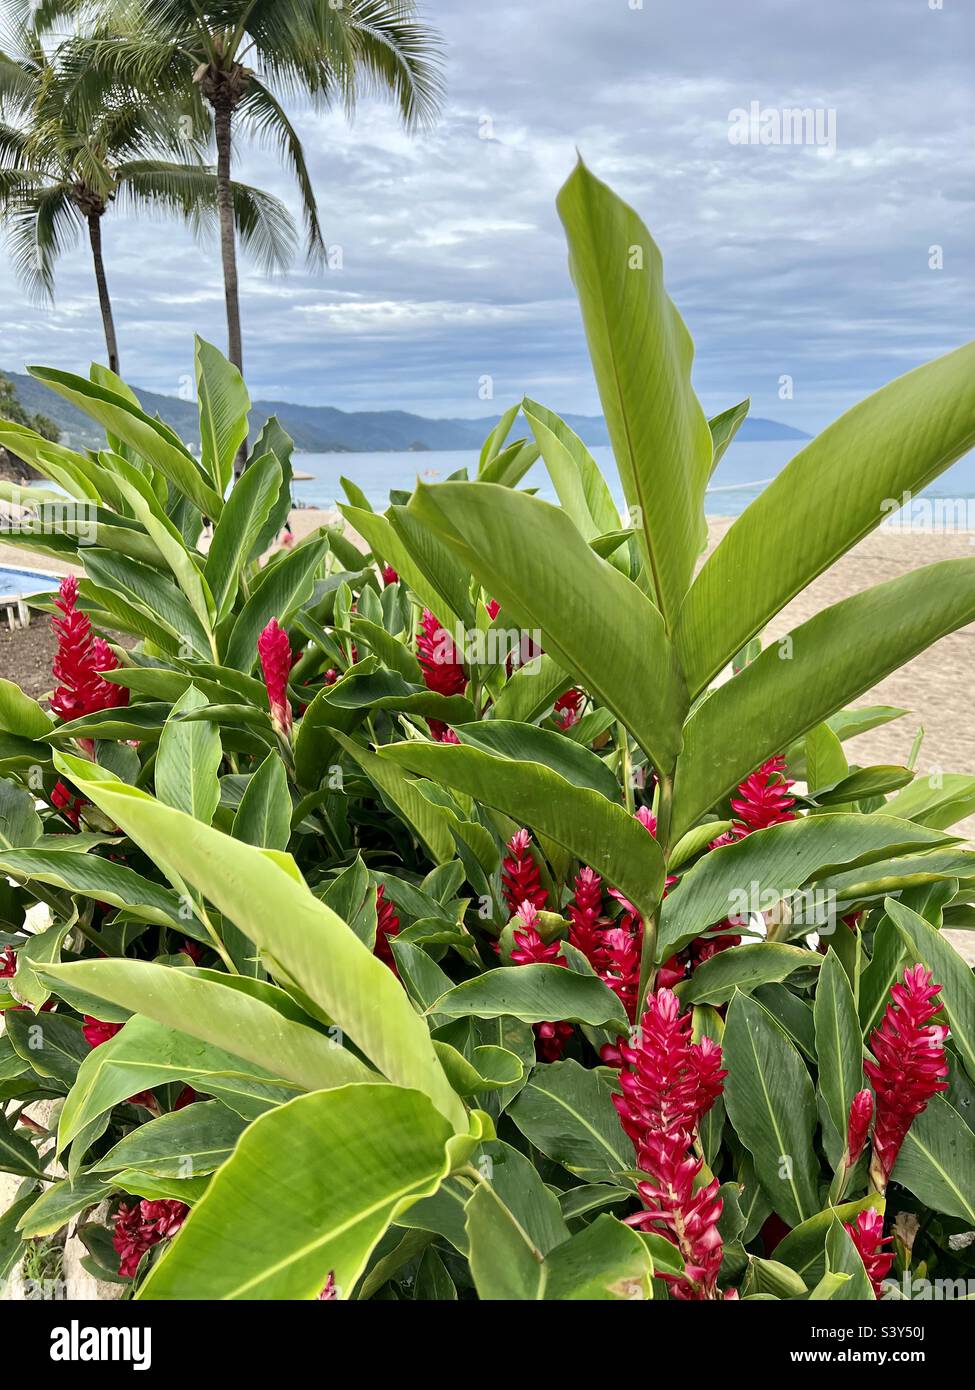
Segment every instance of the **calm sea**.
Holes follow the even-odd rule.
[[[442,451],[425,453],[396,452],[295,455],[295,468],[313,475],[312,481],[295,483],[295,499],[307,506],[329,507],[345,497],[339,480],[345,475],[357,484],[376,508],[387,505],[389,489],[411,490],[418,478],[428,482],[442,481],[458,470],[467,466],[472,477],[476,474],[478,455],[472,451]],[[706,509],[709,515],[738,515],[802,446],[796,441],[734,443],[718,466],[706,499]],[[975,530],[975,452],[948,469],[924,495],[931,498],[951,499],[953,525]],[[596,447],[592,451],[622,508],[623,495],[610,449]],[[535,487],[542,498],[555,501],[555,493],[543,464],[537,463],[520,486]]]

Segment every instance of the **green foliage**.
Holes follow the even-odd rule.
[[[845,1226],[867,1208],[924,1216],[909,1262],[950,1278],[965,1268],[954,1237],[975,1223],[975,984],[941,927],[970,917],[975,857],[950,829],[972,809],[973,779],[948,775],[933,788],[904,766],[851,765],[846,740],[902,712],[844,703],[974,613],[969,560],[936,565],[827,609],[793,632],[791,662],[748,640],[789,599],[882,518],[884,497],[945,467],[975,431],[967,349],[887,387],[805,449],[692,578],[703,532],[702,487],[747,407],[706,421],[690,387],[691,342],[664,289],[659,254],[636,215],[580,166],[560,199],[588,335],[632,513],[624,524],[588,451],[546,406],[523,403],[531,438],[509,440],[519,409],[509,409],[486,443],[478,470],[372,512],[351,483],[344,528],[328,525],[290,548],[271,548],[288,510],[291,442],[274,420],[257,435],[249,467],[228,493],[237,447],[252,431],[244,382],[212,346],[197,342],[201,462],[113,376],[34,372],[106,431],[106,448],[83,454],[47,442],[21,418],[0,426],[0,438],[72,500],[26,518],[20,539],[81,566],[80,605],[98,630],[132,637],[107,676],[129,699],[61,722],[8,683],[0,683],[0,920],[3,937],[0,1166],[26,1183],[0,1227],[3,1266],[78,1215],[138,1197],[184,1204],[188,1217],[174,1240],[147,1246],[134,1279],[139,1298],[408,1298],[442,1300],[667,1298],[689,1252],[657,1223],[640,1232],[623,1219],[644,1209],[634,1146],[620,1122],[616,1049],[665,973],[694,1034],[723,1048],[724,1092],[689,1140],[720,1196],[723,1259],[712,1294],[771,1299],[872,1298],[874,1290]],[[846,1117],[892,985],[917,961],[933,970],[949,1029],[948,1088],[913,1121],[885,1195],[867,1191],[866,1162],[848,1163]],[[771,753],[800,782],[764,829],[743,825],[728,797]],[[518,489],[536,450],[554,480],[558,507]],[[734,583],[759,534],[788,565]],[[583,867],[596,872],[595,945],[581,932]],[[24,1127],[23,1106],[56,1099],[56,1131]],[[258,641],[273,618],[289,641],[263,669]],[[818,509],[812,464],[835,479],[831,509]],[[844,461],[863,446],[867,463],[852,476]]]

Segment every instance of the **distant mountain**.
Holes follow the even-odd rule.
[[[431,419],[401,411],[344,411],[328,406],[308,406],[279,401],[254,401],[251,418],[255,431],[270,415],[276,415],[300,451],[312,453],[437,451],[442,450],[478,450],[497,420],[497,415],[473,419]],[[90,419],[27,374],[3,372],[15,385],[20,400],[27,413],[44,412],[62,427],[65,442],[74,447],[100,446],[104,439]],[[157,414],[194,449],[200,445],[196,402],[136,389],[143,407],[151,415]],[[772,420],[757,417],[745,420],[737,438],[747,441],[798,440],[810,437],[801,431]],[[590,448],[610,443],[604,418],[569,414],[562,417]]]

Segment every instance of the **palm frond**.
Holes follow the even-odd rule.
[[[82,225],[81,217],[71,200],[70,191],[63,183],[44,188],[27,189],[23,198],[9,206],[7,219],[7,236],[15,272],[24,285],[29,297],[36,302],[52,302],[53,296],[55,263],[61,254],[76,241]]]
[[[212,231],[217,221],[217,181],[215,171],[210,167],[153,161],[139,161],[124,166],[119,169],[118,206],[181,217],[198,236]],[[297,238],[297,229],[285,205],[268,192],[234,181],[231,186],[237,231],[243,248],[265,272],[283,270],[293,262]]]
[[[438,33],[418,19],[413,5],[387,0],[361,0],[352,6],[352,28],[356,71],[365,75],[365,85],[378,95],[390,94],[397,103],[405,125],[412,130],[430,125],[439,114],[445,90],[443,70],[444,49]]]
[[[298,233],[294,222],[286,206],[271,194],[251,186],[234,181],[231,186],[236,226],[242,247],[265,273],[286,269],[293,261],[296,249]]]
[[[306,254],[312,263],[320,261],[325,254],[325,243],[319,219],[316,199],[301,140],[280,103],[271,91],[255,77],[249,83],[245,97],[238,110],[238,116],[263,144],[276,150],[290,168],[299,189],[306,236]]]

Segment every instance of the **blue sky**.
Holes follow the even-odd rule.
[[[579,149],[592,168],[638,208],[663,250],[669,288],[697,341],[696,387],[710,412],[751,394],[755,411],[813,431],[884,381],[975,336],[975,87],[975,3],[962,0],[746,0],[440,0],[426,0],[423,11],[446,35],[448,93],[442,121],[421,138],[406,138],[388,107],[365,100],[352,127],[340,113],[293,112],[308,151],[327,239],[342,250],[342,269],[310,275],[303,266],[270,282],[246,264],[242,280],[246,371],[253,396],[359,409],[403,408],[429,415],[485,416],[527,392],[558,410],[596,413],[598,406],[553,200]],[[222,344],[225,330],[216,245],[200,245],[172,223],[137,223],[113,212],[104,227],[106,257],[119,327],[124,376],[136,384],[175,395],[190,367],[194,330]],[[60,265],[55,310],[32,307],[0,260],[0,367],[19,370],[30,360],[82,370],[104,351],[88,261],[81,248]],[[754,102],[764,108],[809,107],[835,110],[836,148],[730,143],[729,113]],[[293,201],[288,181],[265,151],[243,147],[237,172]],[[943,247],[944,269],[929,269],[929,247]],[[477,395],[485,376],[494,378],[494,403]],[[779,398],[783,375],[794,379],[794,399]]]

